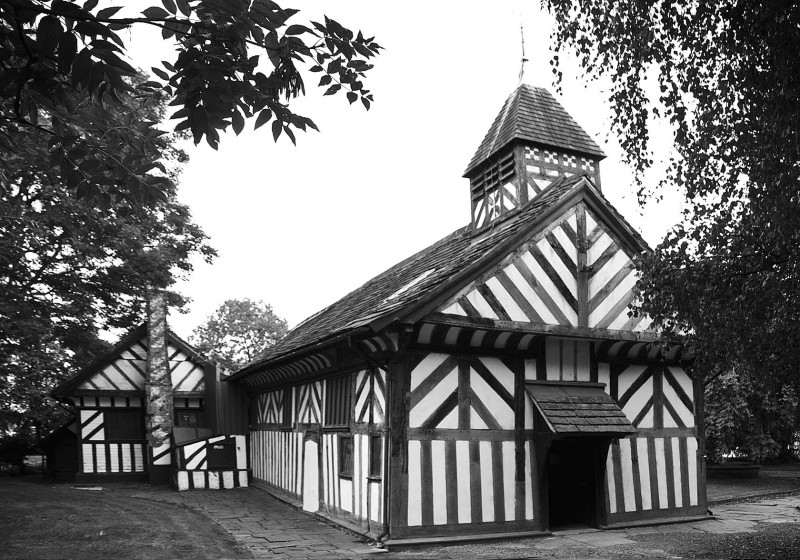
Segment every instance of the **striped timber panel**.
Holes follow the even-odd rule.
[[[533,456],[530,441],[524,444],[525,465],[524,484],[518,486],[515,482],[515,444],[512,433],[506,441],[411,439],[408,445],[408,480],[407,523],[408,527],[508,522],[534,519],[533,495],[539,491],[532,483]]]
[[[236,454],[237,470],[246,469],[247,465],[244,436],[240,435],[232,436],[222,435],[209,438],[199,441],[176,446],[177,465],[179,469],[191,471],[208,469],[207,459],[208,447],[213,444],[222,442],[227,443],[234,443],[236,447]]]
[[[591,381],[591,341],[548,337],[545,342],[545,348],[544,375],[537,379],[555,381]]]
[[[300,386],[295,389],[297,400],[297,421],[300,423],[321,423],[322,417],[323,381],[313,383]]]
[[[447,354],[432,353],[425,356],[413,369],[411,375],[411,406],[409,416],[409,428],[440,429],[513,430],[515,418],[513,410],[514,388],[514,373],[503,360],[496,358],[459,359]]]
[[[112,391],[143,391],[146,367],[147,349],[147,341],[145,337],[121,352],[116,359],[82,384],[78,389],[85,390]],[[184,352],[174,345],[168,344],[168,353],[173,389],[179,392],[198,392],[203,390],[204,371],[201,365],[195,362]]]
[[[146,471],[145,458],[147,444],[136,442],[102,443],[89,443],[85,442],[81,444],[82,472],[88,474],[117,473],[138,473]]]
[[[256,408],[256,415],[255,422],[258,424],[281,424],[284,412],[283,407],[284,391],[290,391],[293,389],[287,389],[259,394],[256,398],[255,406]],[[290,415],[292,411],[287,411]]]
[[[103,410],[79,410],[82,468],[82,472],[88,474],[145,472],[145,444],[141,442],[106,442],[106,436],[105,419]]]
[[[633,425],[648,434],[611,441],[606,463],[606,492],[609,523],[645,516],[654,517],[698,512],[689,509],[698,507],[704,512],[705,500],[702,496],[699,483],[702,464],[699,449],[699,440],[693,429],[696,425],[693,387],[691,377],[679,366],[639,365],[618,366],[601,363],[598,367],[598,381],[606,384],[607,392],[615,398]],[[667,430],[685,428],[679,435],[670,435]]]
[[[359,371],[356,377],[355,412],[354,422],[359,423],[384,424],[386,405],[386,371],[379,369]]]
[[[587,173],[598,186],[599,184],[599,164],[597,160],[539,148],[526,146],[524,156],[525,169],[526,171],[528,200],[532,200],[552,183],[558,176],[570,176],[577,173]]]
[[[443,313],[477,318],[574,326],[578,324],[577,249],[577,219],[573,208],[533,242],[506,258],[492,276],[478,281],[437,310]]]
[[[404,510],[405,524],[411,531],[416,527],[429,531],[432,525],[467,530],[466,525],[487,524],[485,530],[494,530],[499,524],[534,520],[536,486],[532,468],[535,462],[530,441],[516,443],[517,418],[514,411],[515,385],[514,366],[510,360],[486,357],[459,357],[438,353],[422,355],[411,371],[408,456],[408,485]]]
[[[185,353],[173,345],[168,345],[169,359],[169,364],[171,375],[173,390],[177,392],[199,392],[204,390],[204,370],[203,366],[195,362]]]
[[[598,381],[607,384],[607,392],[616,399],[625,414],[635,427],[642,429],[687,428],[694,428],[696,414],[692,381],[686,372],[679,366],[651,366],[639,365],[615,366],[601,363],[598,367]]]
[[[250,434],[250,463],[252,467],[253,477],[288,493],[298,499],[302,493],[303,451],[303,434],[298,432],[263,430],[252,430]]]
[[[633,302],[633,289],[638,279],[638,275],[630,258],[618,243],[594,217],[591,212],[586,211],[587,247],[587,257],[586,262],[588,269],[589,327],[619,330],[645,331],[649,326],[651,321],[646,317],[629,317],[628,313]]]
[[[179,491],[195,489],[230,489],[248,486],[248,475],[247,470],[205,471],[195,471],[177,470],[174,475],[175,481],[175,485]]]
[[[508,214],[518,207],[519,203],[517,196],[517,186],[512,182],[506,182],[501,188],[494,188],[486,192],[485,196],[473,203],[473,210],[476,228],[480,228],[489,224]]]
[[[369,435],[353,434],[353,476],[344,478],[339,476],[338,449],[340,435],[335,433],[327,433],[322,435],[322,470],[323,484],[321,498],[324,510],[336,515],[347,514],[346,517],[358,520],[365,524],[371,521],[381,524],[385,523],[384,515],[385,507],[383,500],[383,482],[385,478],[385,461],[382,462],[380,478],[369,478]]]
[[[615,516],[623,518],[626,513],[653,512],[656,516],[665,514],[662,510],[679,510],[701,506],[698,484],[701,458],[698,451],[698,437],[654,437],[625,438],[613,440],[609,449],[606,466],[606,491],[609,519],[613,524]]]
[[[172,446],[171,441],[167,441],[159,446],[150,448],[152,453],[152,463],[155,465],[170,465],[172,456]]]

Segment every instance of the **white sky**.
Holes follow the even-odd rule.
[[[469,189],[462,173],[507,96],[516,88],[520,62],[520,21],[524,24],[527,56],[526,83],[552,88],[549,43],[552,19],[531,0],[480,2],[469,0],[381,2],[362,0],[285,2],[281,5],[302,10],[290,22],[303,23],[324,13],[348,27],[372,36],[385,48],[366,79],[376,101],[368,113],[359,103],[350,107],[344,95],[321,97],[324,89],[315,86],[320,74],[308,74],[307,96],[294,104],[295,110],[313,119],[322,132],[297,133],[297,148],[284,136],[275,145],[268,125],[254,132],[250,121],[241,136],[225,135],[217,152],[204,145],[186,148],[191,158],[181,177],[180,200],[191,208],[195,221],[202,226],[220,255],[211,266],[198,260],[193,274],[174,288],[193,300],[186,314],[171,313],[170,325],[183,338],[228,298],[263,299],[293,326],[401,260],[470,222]],[[620,163],[621,150],[610,130],[610,111],[601,84],[587,82],[575,64],[561,55],[565,76],[559,101],[609,156],[601,164],[603,193],[652,246],[679,218],[678,196],[665,192],[665,201],[639,209],[630,171]],[[174,60],[167,45],[135,36],[135,61],[146,68],[162,59]],[[654,133],[657,159],[666,157],[672,140],[667,129]],[[161,47],[154,53],[144,48],[146,44]],[[648,179],[657,181],[660,173],[655,170]]]

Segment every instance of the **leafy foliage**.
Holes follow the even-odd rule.
[[[718,462],[727,454],[733,451],[744,454],[750,459],[760,462],[788,454],[795,435],[793,427],[797,425],[798,397],[794,388],[788,384],[776,389],[767,389],[759,382],[758,375],[751,375],[739,368],[725,372],[711,381],[705,391],[706,422],[705,427],[707,454]]]
[[[63,418],[60,408],[48,397],[50,389],[109,348],[97,335],[102,329],[127,329],[142,319],[144,287],[166,288],[192,269],[190,257],[197,254],[210,261],[214,254],[200,228],[192,222],[188,209],[176,201],[177,167],[186,156],[174,147],[172,136],[158,136],[140,144],[128,145],[136,122],[157,120],[164,108],[156,97],[144,101],[123,97],[121,107],[110,111],[90,101],[72,98],[73,118],[83,123],[83,139],[88,144],[104,144],[118,157],[144,168],[157,161],[172,162],[161,169],[163,198],[124,202],[105,209],[98,199],[72,197],[63,186],[63,170],[50,165],[51,148],[36,128],[20,127],[13,131],[15,150],[4,162],[12,181],[0,194],[0,335],[0,431],[43,435]],[[179,307],[184,301],[175,295],[172,304]]]
[[[217,148],[221,132],[231,127],[237,135],[243,130],[247,118],[255,118],[255,128],[270,122],[274,140],[283,134],[295,143],[295,131],[318,127],[308,118],[295,113],[289,106],[290,100],[306,93],[302,69],[321,74],[320,85],[328,96],[342,90],[351,104],[358,100],[368,109],[374,98],[362,81],[380,47],[373,39],[354,33],[330,18],[308,24],[288,23],[298,10],[283,8],[271,0],[168,0],[128,16],[120,6],[100,7],[98,0],[4,0],[0,5],[0,149],[4,153],[15,153],[14,135],[21,128],[35,129],[47,137],[52,164],[62,170],[65,186],[83,196],[99,197],[106,203],[121,197],[160,196],[166,184],[164,178],[115,155],[102,141],[89,144],[83,122],[74,117],[75,98],[94,104],[119,104],[125,96],[146,100],[158,91],[175,107],[176,131],[190,130],[197,144],[204,138],[210,146]],[[161,81],[126,81],[138,72],[126,61],[126,46],[121,33],[143,24],[160,28],[164,39],[176,43],[177,57],[152,70]],[[157,128],[157,121],[142,121],[130,131],[140,141],[152,140],[165,133]],[[0,188],[7,188],[12,179],[6,170],[0,170]]]
[[[800,7],[797,3],[775,0],[756,3],[742,0],[672,2],[656,0],[618,2],[547,0],[558,26],[553,36],[559,48],[572,48],[589,75],[611,78],[609,101],[614,111],[612,125],[640,178],[652,163],[648,143],[654,116],[668,120],[675,134],[674,156],[661,188],[680,189],[687,197],[683,223],[672,230],[652,254],[641,258],[643,277],[639,285],[643,311],[649,313],[667,336],[683,332],[697,348],[697,370],[709,380],[726,371],[747,371],[765,385],[762,395],[778,396],[784,386],[800,389],[800,193],[800,56]],[[640,185],[640,201],[653,195]],[[647,94],[658,90],[657,100]]]
[[[241,300],[230,299],[226,301],[202,324],[193,331],[190,341],[200,352],[210,356],[230,370],[237,370],[254,359],[265,349],[273,345],[287,333],[287,322],[275,314],[271,306],[261,301],[254,301],[246,298]]]

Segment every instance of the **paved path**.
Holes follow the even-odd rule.
[[[254,487],[220,491],[204,490],[181,492],[140,492],[133,497],[188,506],[205,514],[233,536],[237,542],[251,553],[253,558],[285,559],[358,558],[375,551],[375,547],[361,542],[357,538],[338,529],[318,521],[313,516],[303,513]]]
[[[428,558],[462,558],[467,551],[463,546],[441,547],[396,553],[379,550],[351,535],[325,524],[255,488],[223,491],[155,492],[139,492],[134,497],[172,503],[190,507],[204,513],[223,527],[255,558],[291,559],[338,558],[378,558],[382,560]],[[569,554],[570,549],[600,549],[636,543],[636,536],[659,534],[718,534],[755,532],[757,523],[800,523],[800,495],[767,498],[756,501],[713,506],[714,518],[694,522],[602,531],[586,528],[556,532],[551,536],[528,540],[469,545],[469,550],[482,557],[491,558],[519,557],[527,552]],[[652,550],[650,556],[663,557],[660,550]]]

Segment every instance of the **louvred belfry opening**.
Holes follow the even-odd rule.
[[[516,89],[506,101],[465,171],[464,176],[470,180],[472,227],[476,232],[511,215],[535,199],[558,177],[585,173],[600,188],[599,163],[605,156],[601,149],[573,119],[547,90],[524,84]]]

